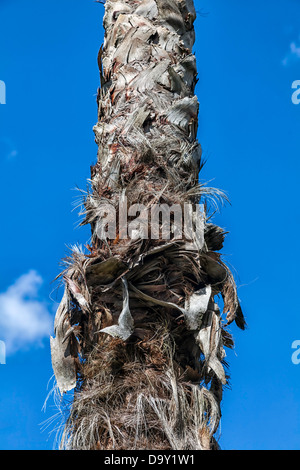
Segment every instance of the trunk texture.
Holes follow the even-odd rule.
[[[55,338],[51,338],[52,361],[58,387],[62,394],[75,388],[74,398],[62,438],[62,449],[218,449],[215,434],[219,426],[222,391],[229,379],[225,371],[225,347],[233,347],[233,341],[225,326],[234,321],[244,330],[245,323],[237,295],[234,279],[220,255],[225,235],[224,231],[209,221],[207,202],[220,199],[223,193],[199,184],[198,178],[201,167],[201,147],[197,140],[198,112],[199,105],[194,90],[197,79],[196,59],[192,52],[195,34],[193,25],[196,15],[193,0],[136,0],[118,1],[106,0],[104,21],[105,39],[98,56],[101,84],[98,94],[98,122],[94,128],[98,152],[97,164],[91,168],[91,189],[84,195],[82,224],[91,224],[92,238],[88,254],[75,247],[66,261],[63,273],[65,292],[55,318]],[[158,204],[178,210],[188,206],[194,208],[189,223],[194,228],[191,245],[186,229],[181,235],[173,214],[171,234],[163,238],[165,223],[161,217],[155,229],[148,219],[141,217],[142,208],[154,215]],[[111,221],[107,216],[109,204],[118,222],[105,240],[102,235]],[[214,299],[220,294],[223,298],[223,315]],[[204,214],[197,211],[198,204],[205,204]]]

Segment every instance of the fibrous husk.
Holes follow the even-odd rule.
[[[85,372],[85,388],[75,393],[74,403],[63,437],[63,448],[80,450],[95,449],[114,449],[127,450],[150,449],[199,450],[204,449],[207,441],[217,448],[213,435],[218,427],[220,416],[220,410],[217,399],[213,392],[178,377],[176,354],[167,330],[161,325],[156,332],[152,331],[148,338],[134,347],[119,340],[114,339],[104,347],[103,339],[98,346],[99,350],[90,355],[89,359],[84,366]],[[206,440],[202,437],[206,428]]]

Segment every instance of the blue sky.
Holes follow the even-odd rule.
[[[198,17],[196,24],[197,39],[194,50],[197,57],[199,77],[197,92],[200,103],[199,136],[207,162],[200,178],[226,191],[231,201],[214,220],[230,232],[223,251],[235,272],[242,304],[249,326],[245,333],[230,326],[236,342],[235,352],[228,353],[231,375],[230,387],[223,396],[220,442],[223,449],[300,449],[300,366],[292,363],[292,343],[300,338],[300,312],[297,304],[299,255],[298,250],[299,229],[300,107],[291,102],[293,80],[300,80],[300,3],[296,0],[241,2],[237,0],[196,0],[196,9],[206,15]],[[97,149],[92,129],[97,120],[96,95],[99,79],[97,64],[97,53],[103,39],[102,21],[103,7],[91,0],[53,0],[47,3],[36,0],[0,0],[0,79],[6,83],[6,105],[0,105],[0,182],[2,222],[0,236],[0,337],[7,345],[6,364],[0,365],[0,449],[52,449],[54,442],[53,425],[41,433],[41,423],[56,413],[51,396],[45,411],[41,409],[50,389],[52,372],[49,345],[56,303],[62,294],[52,282],[59,271],[59,262],[68,252],[67,245],[86,242],[90,236],[88,228],[77,228],[78,216],[72,209],[76,195],[75,187],[85,188],[90,166],[95,162]]]

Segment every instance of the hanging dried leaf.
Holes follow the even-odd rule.
[[[212,369],[222,384],[226,384],[226,379],[224,369],[221,362],[224,356],[221,334],[221,322],[218,308],[216,304],[208,309],[205,315],[199,332],[196,337],[196,339],[205,357],[207,370]]]
[[[64,280],[65,280],[71,292],[78,303],[83,312],[90,312],[90,306],[88,301],[82,294],[80,289],[77,284],[73,280],[66,276],[64,276]]]
[[[223,229],[213,224],[206,224],[205,229],[205,234],[204,232],[205,240],[206,244],[209,251],[218,251],[222,249],[223,247],[226,232],[223,231]]]
[[[58,387],[61,393],[62,394],[73,389],[76,385],[76,374],[75,359],[71,352],[71,347],[70,340],[65,337],[70,328],[70,324],[68,318],[68,310],[69,296],[66,288],[65,292],[56,314],[54,327],[55,337],[56,338],[50,337],[50,341],[52,365]]]
[[[195,292],[192,295],[186,302],[185,307],[186,312],[185,317],[186,322],[187,326],[190,330],[199,330],[201,326],[203,316],[207,310],[208,304],[211,298],[211,286],[208,286]]]
[[[126,279],[122,277],[123,289],[123,294],[124,298],[123,303],[123,308],[118,321],[118,325],[113,325],[100,330],[101,333],[106,333],[114,337],[122,339],[123,341],[127,341],[133,332],[134,326],[134,322],[130,312],[129,303],[129,298],[128,287]]]

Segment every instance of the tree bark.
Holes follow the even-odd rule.
[[[94,128],[98,152],[97,164],[91,168],[91,189],[84,196],[82,224],[91,224],[92,238],[88,255],[75,248],[68,259],[63,274],[65,293],[55,319],[55,338],[51,338],[52,362],[58,386],[62,394],[76,387],[71,411],[63,433],[62,447],[74,449],[217,449],[216,433],[219,425],[222,390],[229,378],[225,370],[225,347],[233,347],[233,341],[225,326],[235,320],[242,330],[245,326],[233,277],[220,255],[225,235],[224,231],[209,221],[208,201],[221,198],[222,193],[199,184],[198,178],[201,167],[201,147],[197,139],[198,115],[199,104],[194,92],[197,79],[196,59],[193,53],[195,9],[192,0],[136,0],[118,1],[106,0],[104,21],[105,39],[98,56],[101,84],[98,94],[98,122]],[[144,207],[152,216],[158,204],[183,210],[188,206],[196,210],[188,221],[194,227],[192,245],[187,243],[187,232],[180,232],[172,217],[169,237],[163,238],[164,223],[161,218],[154,232],[151,219],[140,219],[132,232],[125,216],[136,216]],[[108,204],[118,222],[113,228],[111,237],[103,238]],[[214,298],[221,293],[225,308],[222,315]],[[200,217],[199,204],[205,204],[205,212],[199,224]]]

